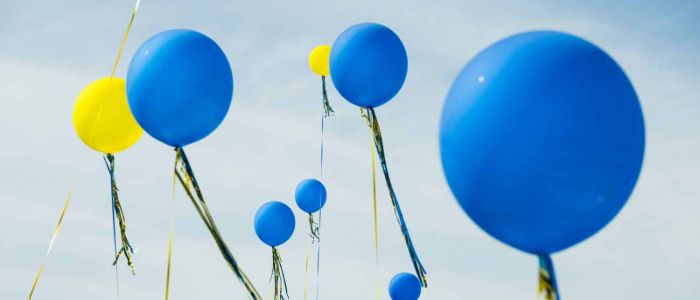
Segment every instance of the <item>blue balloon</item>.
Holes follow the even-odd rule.
[[[613,219],[625,204],[635,185],[641,169],[645,146],[645,130],[641,107],[634,89],[621,67],[600,48],[578,37],[559,32],[538,31],[519,34],[500,41],[485,49],[469,62],[455,80],[444,104],[440,127],[440,144],[442,163],[447,181],[459,204],[475,223],[498,240],[523,251],[540,255],[553,253],[569,247],[593,235]]]
[[[174,147],[181,147],[197,141],[205,137],[215,130],[226,116],[232,100],[233,86],[233,77],[229,63],[224,53],[213,40],[201,33],[189,30],[169,30],[153,36],[140,46],[130,63],[127,76],[127,92],[130,109],[136,119],[143,129],[159,141]]]
[[[298,207],[302,210],[308,213],[313,213],[320,210],[325,205],[327,194],[325,187],[319,180],[313,179],[304,179],[297,187],[295,193],[295,199]]]
[[[255,231],[259,239],[269,246],[274,247],[282,244],[288,240],[294,232],[295,226],[295,218],[291,209],[284,203],[276,201],[271,201],[260,207],[256,213],[254,220],[254,225]]]
[[[368,108],[376,108],[391,100],[400,90],[406,78],[408,61],[405,48],[398,36],[390,29],[381,24],[371,23],[362,23],[353,26],[344,31],[333,44],[330,56],[330,69],[333,82],[339,93],[350,102],[358,106]]]
[[[392,300],[416,300],[420,297],[421,291],[421,284],[419,280],[415,275],[408,273],[399,273],[394,276],[390,282],[389,287],[389,293]]]

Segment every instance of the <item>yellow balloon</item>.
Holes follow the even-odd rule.
[[[128,105],[125,80],[117,77],[106,77],[95,81],[82,90],[75,103],[73,114],[73,124],[76,132],[82,141],[92,149],[108,154],[113,154],[125,150],[137,142],[143,134],[143,130],[133,116]]]
[[[315,73],[321,76],[327,76],[330,74],[329,65],[330,56],[331,48],[329,45],[319,45],[313,49],[308,58],[310,69]]]

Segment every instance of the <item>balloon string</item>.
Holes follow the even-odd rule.
[[[127,39],[140,4],[140,0],[137,0],[133,10],[123,38],[118,51],[110,76],[110,83],[111,85],[111,80],[114,76],[124,49]],[[116,186],[114,186],[114,181],[112,178],[112,212],[113,234],[113,241],[115,252],[115,256],[116,258],[114,262],[115,268],[115,277],[117,293],[117,299],[120,299],[120,293],[118,271],[118,267],[116,264],[120,252],[116,254],[116,233],[114,220],[116,216],[116,206],[118,202],[115,199],[116,191],[115,193]],[[122,229],[122,249],[127,257],[127,260],[133,275],[134,269],[131,259],[131,253],[128,253],[133,250],[127,241],[128,249],[125,249],[124,242],[126,238],[124,230],[121,225],[123,224],[120,219],[120,229]],[[96,119],[89,139],[92,140],[92,135],[101,115],[102,107],[100,107],[100,111]],[[113,178],[112,173],[114,172],[110,172],[111,177]]]
[[[111,199],[111,213],[113,240],[113,245],[114,257],[117,257],[116,231],[116,218],[115,203],[113,193],[112,195],[110,191]],[[120,299],[120,293],[119,274],[119,270],[118,265],[115,265],[115,277],[116,289],[117,299]],[[98,113],[98,117],[99,119],[99,115]],[[100,111],[101,113],[101,108]]]
[[[124,35],[120,46],[118,52],[115,62],[113,66],[111,74],[110,79],[113,78],[116,72],[117,67],[123,52],[124,47],[128,37],[140,4],[140,0],[137,0],[135,6],[133,10],[126,30]]]
[[[112,196],[111,209],[112,213],[111,217],[112,221],[113,245],[114,257],[117,257],[116,231],[116,216],[113,197]],[[119,266],[115,264],[115,285],[117,297],[118,300],[120,299],[120,292],[119,271]]]
[[[325,76],[322,76],[322,94],[324,102],[324,113],[321,117],[321,132],[320,155],[320,179],[323,180],[323,170],[324,152],[325,118],[332,116],[334,112],[330,106],[328,99],[325,81]],[[318,224],[316,228],[317,245],[316,250],[316,300],[320,299],[319,298],[320,282],[320,254],[321,248],[320,233],[320,229],[322,221],[322,210],[321,204],[323,200],[319,197],[319,217]],[[313,245],[313,239],[312,242]]]
[[[316,262],[316,300],[320,299],[319,298],[320,275],[320,254],[321,244],[320,237],[317,242],[316,251],[317,249]],[[320,236],[320,230],[322,215],[322,209],[320,209],[319,212],[319,218],[317,230],[317,235]]]
[[[539,272],[538,295],[537,299],[554,300],[561,300],[561,297],[559,295],[555,273],[553,263],[549,255],[538,255],[539,263]]]
[[[278,251],[276,247],[272,247],[273,265],[272,276],[270,276],[274,278],[274,300],[280,300],[289,299],[288,291],[285,276],[282,265],[282,261],[281,256]]]
[[[114,219],[117,218],[117,212],[118,198],[115,200],[116,192],[116,188],[113,176],[113,168],[110,173],[112,188],[112,212],[113,234],[113,240],[115,260],[113,264],[115,265],[115,277],[117,293],[117,300],[120,296],[120,293],[118,271],[118,267],[116,264],[121,251],[117,253],[116,242],[116,228]],[[140,4],[140,0],[137,0],[125,33],[118,51],[117,57],[113,66],[110,77],[110,83],[116,72],[128,36]],[[126,239],[124,224],[120,217],[120,228],[122,231],[122,249],[127,257],[128,264],[131,269],[133,275],[134,269],[131,259],[131,251],[133,250]],[[92,129],[89,140],[92,140],[92,135],[101,115],[102,107],[101,107]],[[124,241],[126,241],[127,246],[124,245]],[[108,169],[110,168],[108,164]]]
[[[323,167],[324,153],[324,149],[325,119],[326,117],[330,117],[331,116],[325,113],[321,116],[321,122],[320,143],[320,177],[322,180],[323,176]],[[324,99],[327,99],[325,95],[326,94],[325,89],[325,82],[324,84],[324,89],[323,93],[324,95]]]
[[[375,266],[378,270],[379,266],[379,248],[378,229],[377,204],[376,181],[376,171],[375,146],[375,142],[372,138],[370,147],[371,151],[371,164],[372,184],[373,206],[374,237],[375,253]],[[381,285],[377,281],[377,299],[381,299]]]
[[[309,259],[311,251],[311,247],[313,242],[310,242],[307,246],[306,258],[305,263],[305,267],[304,286],[304,300],[308,299],[307,298],[308,280],[308,273]]]
[[[378,234],[378,227],[377,208],[376,185],[376,181],[375,154],[373,145],[372,144],[371,153],[371,160],[372,182],[373,204],[374,231],[375,251],[376,263],[379,264],[379,257]],[[374,145],[374,140],[373,143]]]
[[[215,241],[222,255],[235,275],[247,290],[250,298],[256,300],[262,299],[250,280],[239,266],[222,237],[207,206],[191,166],[184,151],[181,147],[175,148],[176,154],[176,164],[174,169],[174,173],[189,198]],[[196,196],[193,193],[193,189]]]
[[[333,115],[334,111],[330,105],[327,93],[325,76],[322,76],[322,91],[324,110],[324,117],[329,117]]]
[[[399,224],[410,256],[417,275],[424,287],[427,287],[427,280],[426,275],[427,273],[420,260],[413,244],[400,206],[392,184],[390,178],[387,165],[381,130],[375,112],[373,108],[366,108],[363,115],[367,121],[372,131],[374,145],[377,151],[382,168],[383,173],[389,192],[396,218]]]
[[[167,252],[167,269],[166,273],[165,294],[165,300],[169,300],[170,280],[171,276],[172,256],[172,250],[173,238],[175,215],[175,210],[176,188],[176,175],[173,173],[172,188],[171,215],[170,218],[169,232]],[[178,162],[176,158],[174,169],[177,169]]]
[[[121,247],[116,254],[116,256],[113,265],[117,265],[118,260],[123,253],[126,258],[128,266],[129,266],[133,275],[135,272],[132,257],[134,250],[127,237],[126,232],[126,223],[124,213],[119,198],[115,175],[115,157],[111,154],[107,154],[104,158],[110,177],[112,201],[113,205],[113,211],[119,224],[121,239]]]
[[[315,223],[314,216],[312,213],[309,213],[309,218],[308,216],[310,233],[309,234],[311,239],[307,248],[305,264],[304,290],[304,299],[308,298],[307,297],[308,277],[308,268],[311,249],[315,243],[320,243],[320,239],[319,234],[320,228],[319,223]],[[318,260],[317,263],[318,265]]]
[[[41,276],[42,275],[46,265],[46,261],[48,258],[53,248],[58,233],[61,226],[66,213],[73,193],[73,189],[71,189],[61,211],[59,219],[53,233],[44,259],[44,263],[41,265],[33,283],[27,300],[31,300],[35,291]]]

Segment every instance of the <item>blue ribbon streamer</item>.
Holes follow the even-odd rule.
[[[380,161],[382,167],[383,173],[394,209],[395,214],[405,240],[406,246],[412,261],[417,276],[424,287],[427,287],[426,271],[418,256],[412,241],[400,206],[392,184],[390,178],[388,170],[381,131],[375,112],[373,108],[366,108],[366,114],[365,116],[372,130],[375,145]]]

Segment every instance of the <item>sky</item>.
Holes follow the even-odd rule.
[[[226,119],[212,135],[186,149],[220,231],[243,268],[267,300],[270,296],[271,252],[256,238],[251,221],[258,206],[275,199],[293,206],[295,184],[306,178],[319,177],[320,79],[308,69],[307,56],[317,44],[331,44],[344,29],[359,22],[380,22],[392,28],[402,39],[409,55],[409,73],[401,93],[378,111],[393,181],[417,250],[428,272],[429,287],[420,299],[533,299],[536,293],[537,259],[506,246],[481,231],[459,208],[442,175],[438,145],[439,114],[450,84],[463,66],[480,50],[509,35],[529,30],[550,29],[576,34],[602,47],[624,68],[637,90],[645,116],[648,143],[641,177],[628,203],[613,222],[591,239],[553,256],[563,299],[700,299],[700,206],[696,191],[700,161],[700,80],[696,74],[700,67],[700,1],[365,1],[185,1],[143,0],[116,75],[123,77],[135,49],[150,36],[171,28],[189,28],[203,32],[217,41],[230,60],[235,80],[233,103]],[[93,80],[109,75],[134,2],[128,1],[73,1],[5,0],[0,3],[0,128],[2,135],[0,158],[0,251],[3,255],[0,271],[0,295],[7,299],[26,298],[40,264],[47,265],[34,299],[118,299],[113,266],[109,178],[100,154],[83,145],[72,128],[72,106],[80,90]],[[163,298],[169,216],[175,214],[173,263],[170,299],[245,299],[244,290],[231,273],[192,206],[181,192],[172,203],[172,150],[146,135],[132,148],[117,155],[117,176],[130,239],[137,249],[135,277],[121,264],[119,269],[120,299],[142,300]],[[326,124],[324,178],[329,197],[323,213],[320,294],[323,299],[373,299],[379,289],[387,300],[386,285],[393,274],[412,270],[383,182],[379,180],[379,265],[374,260],[370,167],[370,136],[357,108],[342,99],[330,85],[329,96],[336,113]],[[296,209],[297,231],[280,249],[292,299],[303,299],[305,258],[308,242],[306,217]],[[74,196],[50,258],[43,258],[62,205],[71,188]]]

